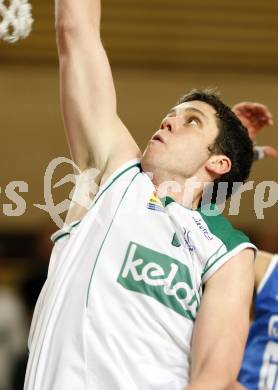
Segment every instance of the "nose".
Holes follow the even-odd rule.
[[[163,130],[167,130],[171,132],[172,132],[174,128],[174,124],[173,119],[172,117],[166,117],[162,122],[160,128]]]

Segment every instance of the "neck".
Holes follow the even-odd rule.
[[[197,175],[193,177],[183,177],[176,175],[172,174],[170,175],[165,172],[158,174],[154,172],[151,176],[152,181],[157,191],[159,197],[169,196],[177,202],[187,208],[194,209],[198,208],[199,203],[201,199],[205,183],[199,179]]]

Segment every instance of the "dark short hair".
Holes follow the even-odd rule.
[[[249,175],[254,157],[253,144],[248,135],[248,132],[246,128],[229,107],[222,102],[217,91],[210,89],[201,90],[193,89],[192,91],[180,98],[178,104],[191,101],[201,101],[207,103],[215,109],[216,113],[216,121],[219,131],[218,135],[215,140],[214,144],[209,147],[209,151],[213,154],[225,154],[231,161],[231,170],[214,181],[214,187],[213,191],[212,202],[216,201],[218,182],[228,182],[227,198],[231,196],[234,182],[245,182]]]

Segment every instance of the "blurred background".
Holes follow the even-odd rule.
[[[258,101],[267,105],[274,116],[274,127],[265,130],[258,136],[258,144],[278,147],[278,130],[275,124],[278,119],[278,2],[274,0],[260,1],[179,0],[103,0],[103,12],[102,35],[112,66],[118,98],[118,106],[120,115],[142,148],[159,125],[162,118],[175,103],[179,97],[194,87],[215,87],[220,90],[224,101],[229,105],[242,101]],[[49,237],[57,228],[47,213],[33,205],[44,202],[44,176],[46,168],[52,159],[61,156],[69,156],[60,113],[58,69],[54,25],[54,1],[46,0],[32,1],[34,22],[32,33],[28,38],[15,44],[0,43],[0,114],[1,134],[0,253],[0,390],[21,389],[26,359],[26,339],[33,307],[46,275],[48,262],[52,247]],[[257,219],[254,210],[254,190],[243,194],[239,216],[230,218],[235,225],[244,230],[259,247],[272,252],[278,252],[278,205],[264,210],[264,219]],[[8,184],[12,181],[25,181],[28,185],[28,192],[21,194],[26,203],[25,212],[18,216],[5,216],[4,205],[9,203],[16,207],[6,194]],[[251,179],[255,186],[263,180],[278,182],[277,160],[270,158],[254,164]],[[67,184],[53,191],[55,203],[67,198],[72,186]],[[70,166],[64,166],[59,172],[59,179],[66,173],[71,173]]]

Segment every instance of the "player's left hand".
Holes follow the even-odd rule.
[[[248,133],[251,140],[254,141],[258,133],[265,127],[272,126],[273,124],[273,120],[272,115],[270,111],[267,106],[260,103],[254,102],[242,102],[235,105],[232,109],[237,116],[248,130]],[[264,157],[278,157],[278,151],[274,148],[270,146],[264,146],[259,148],[263,150]]]

